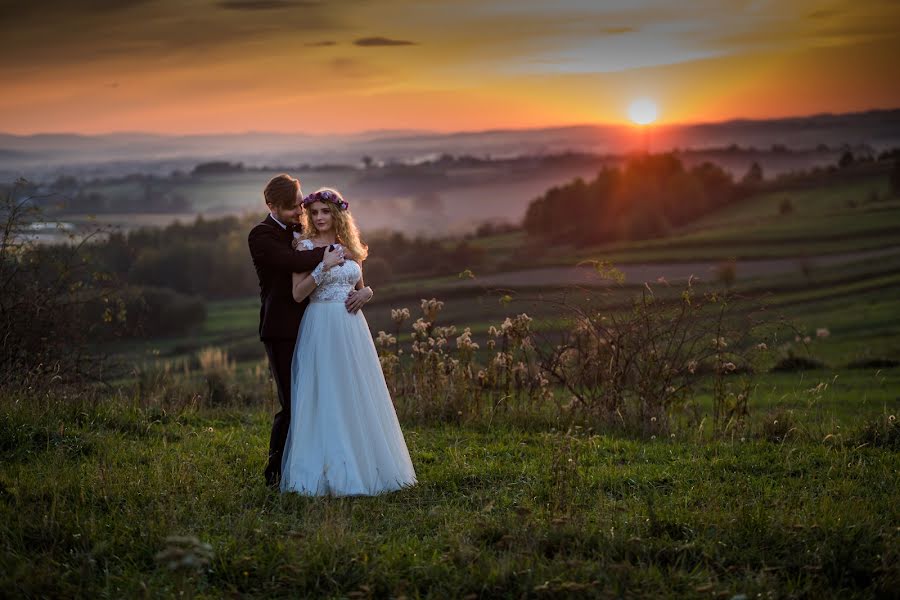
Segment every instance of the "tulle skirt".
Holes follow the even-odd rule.
[[[416,484],[416,476],[386,383],[367,322],[362,312],[348,314],[343,301],[333,302],[311,302],[305,311],[294,352],[292,368],[291,420],[282,461],[281,492],[291,491],[306,495],[375,495]]]

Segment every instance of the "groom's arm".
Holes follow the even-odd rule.
[[[289,272],[308,272],[313,270],[323,259],[325,248],[296,251],[284,242],[274,229],[265,225],[258,225],[249,233],[248,242],[252,259],[257,264]]]
[[[354,290],[349,293],[345,301],[345,306],[350,313],[354,314],[360,310],[368,301],[370,301],[374,294],[373,290],[369,286],[365,286],[362,274],[362,267],[360,267],[361,272],[360,277],[355,286]]]

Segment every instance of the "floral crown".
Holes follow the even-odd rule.
[[[314,192],[303,198],[302,203],[304,207],[305,207],[312,203],[317,201],[333,203],[342,210],[348,210],[349,204],[344,199],[335,192],[331,190],[326,189]]]

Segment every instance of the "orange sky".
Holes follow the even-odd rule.
[[[146,0],[53,0],[3,7],[0,64],[5,89],[0,101],[0,131],[12,133],[141,131],[167,133],[270,131],[322,133],[383,129],[424,129],[442,131],[624,122],[630,100],[642,96],[655,99],[663,123],[783,116],[900,107],[900,81],[893,63],[900,54],[900,1],[663,1],[403,0],[238,0],[204,1]]]

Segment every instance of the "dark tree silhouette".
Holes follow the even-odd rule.
[[[762,169],[758,162],[754,161],[740,182],[746,185],[756,185],[762,182],[764,178]]]
[[[846,168],[851,166],[855,163],[855,159],[853,153],[848,150],[843,153],[840,158],[837,165],[841,168]]]
[[[593,181],[586,182],[579,178],[566,185],[551,188],[529,205],[522,226],[529,235],[582,245],[622,239],[643,239],[666,235],[670,229],[687,223],[701,215],[738,198],[745,192],[734,183],[730,175],[718,166],[707,162],[686,170],[676,155],[669,153],[634,157],[620,168],[605,167]]]
[[[896,197],[900,197],[900,159],[896,159],[893,164],[889,177],[890,189],[892,195]]]

